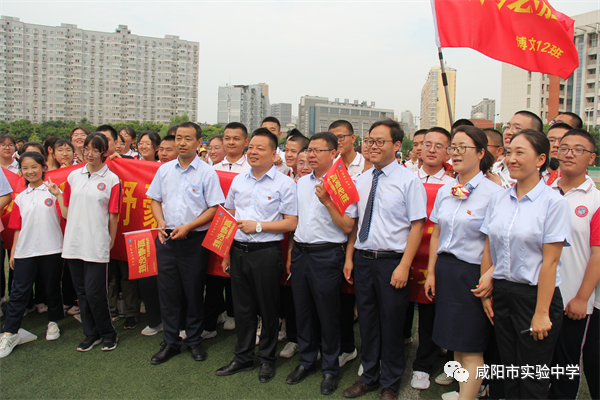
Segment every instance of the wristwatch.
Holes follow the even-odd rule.
[[[255,227],[256,233],[260,233],[262,232],[262,228],[260,220],[258,223],[257,221],[256,229]]]

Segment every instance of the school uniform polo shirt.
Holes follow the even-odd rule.
[[[559,287],[563,298],[564,307],[576,296],[582,282],[591,254],[591,246],[600,246],[600,229],[599,225],[600,217],[600,193],[591,177],[587,176],[585,182],[564,194],[564,198],[568,201],[570,209],[571,229],[571,247],[563,248],[561,258],[562,268],[560,272],[562,281]],[[592,293],[587,304],[587,314],[592,314],[596,293]],[[560,193],[559,186],[560,178],[550,185],[555,191]]]
[[[417,175],[422,183],[439,184],[445,184],[453,182],[456,179],[446,174],[446,170],[442,167],[438,172],[432,175],[428,175],[423,169],[422,167],[417,170]]]
[[[214,171],[227,171],[237,173],[247,172],[251,168],[247,160],[246,154],[242,156],[242,157],[233,163],[230,163],[226,156],[220,163],[213,165]]]
[[[66,182],[63,196],[65,204],[68,208],[68,212],[64,238],[62,258],[69,259],[80,259],[87,262],[102,263],[109,263],[110,253],[109,213],[120,213],[121,192],[120,179],[105,165],[97,172],[89,173],[86,163],[82,168],[75,170],[69,174]]]
[[[364,156],[360,153],[357,152],[355,157],[354,159],[347,168],[349,174],[354,181],[362,172],[364,168],[364,165],[365,161]]]
[[[15,198],[9,222],[8,227],[20,231],[15,249],[14,258],[19,259],[62,253],[63,236],[60,224],[61,217],[60,206],[44,184],[34,189],[29,186]]]

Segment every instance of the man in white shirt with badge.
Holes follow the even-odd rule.
[[[451,139],[451,135],[446,129],[439,127],[433,127],[428,130],[424,138],[422,153],[423,165],[417,172],[417,174],[422,183],[441,184],[445,184],[454,180],[454,178],[446,174],[446,170],[443,164],[448,161],[450,155],[447,154],[446,148],[450,146]]]
[[[219,163],[212,166],[217,171],[226,171],[240,173],[250,170],[250,166],[247,161],[247,157],[244,153],[244,149],[249,143],[247,128],[241,123],[237,122],[233,122],[226,125],[223,135],[223,144],[226,154],[225,158]]]
[[[361,153],[357,153],[354,149],[354,145],[356,138],[352,124],[345,120],[337,120],[329,126],[328,131],[334,134],[338,140],[338,151],[347,169],[349,174],[353,180],[363,171],[365,160]]]

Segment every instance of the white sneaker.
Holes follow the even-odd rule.
[[[151,336],[155,335],[159,332],[163,331],[163,325],[161,322],[159,325],[154,328],[148,326],[141,331],[141,334],[145,336]]]
[[[235,328],[235,319],[232,317],[226,317],[223,327],[224,330],[234,330]]]
[[[280,329],[278,335],[278,341],[281,342],[285,341],[287,339],[286,326],[286,321],[285,319],[281,319]]]
[[[58,339],[60,336],[60,331],[56,322],[49,322],[46,334],[46,340],[49,341]]]
[[[225,316],[222,314],[220,314],[217,319],[217,324],[221,324],[225,322],[226,320]]]
[[[20,336],[17,334],[11,334],[3,333],[0,338],[0,358],[4,358],[10,354],[14,348],[21,340]]]
[[[185,340],[187,337],[186,331],[184,330],[180,330],[179,335],[181,339]]]
[[[459,393],[456,391],[451,392],[445,393],[441,395],[442,400],[458,400],[459,398]]]
[[[344,366],[348,361],[354,360],[357,356],[357,350],[356,347],[352,353],[342,353],[338,358],[339,362],[339,366],[340,368]]]
[[[414,370],[413,375],[411,382],[411,387],[415,389],[421,390],[425,390],[429,388],[430,386],[430,374],[425,373],[420,371],[415,371]]]
[[[42,313],[44,313],[48,311],[48,308],[46,304],[40,303],[41,304],[36,304],[37,312],[41,314]]]
[[[442,373],[435,378],[435,383],[441,385],[446,386],[451,384],[455,381],[454,377],[446,375],[446,373]]]
[[[362,376],[363,372],[364,372],[364,368],[362,364],[362,362],[359,367],[358,374],[359,377]]]
[[[299,347],[297,343],[292,342],[288,342],[284,348],[280,353],[280,357],[288,359],[293,357],[295,354],[299,352]]]
[[[201,335],[202,338],[204,339],[208,339],[213,338],[217,335],[217,331],[210,331],[204,330]]]

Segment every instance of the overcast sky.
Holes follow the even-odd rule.
[[[264,82],[269,85],[271,103],[292,103],[293,115],[297,115],[300,96],[306,95],[374,102],[377,107],[393,109],[398,116],[402,110],[411,110],[416,117],[420,112],[420,92],[430,68],[439,64],[435,44],[430,0],[364,1],[185,1],[113,0],[91,1],[81,0],[59,1],[0,0],[0,14],[19,18],[23,22],[57,26],[63,23],[72,23],[83,29],[113,32],[119,24],[127,25],[133,34],[160,37],[169,34],[200,43],[199,94],[199,122],[216,123],[218,86],[226,84],[253,84]],[[501,81],[501,63],[470,49],[444,49],[446,64],[457,69],[456,118],[469,117],[471,107],[486,97],[496,100],[499,113]],[[570,16],[600,9],[600,0],[551,0],[552,7]]]

